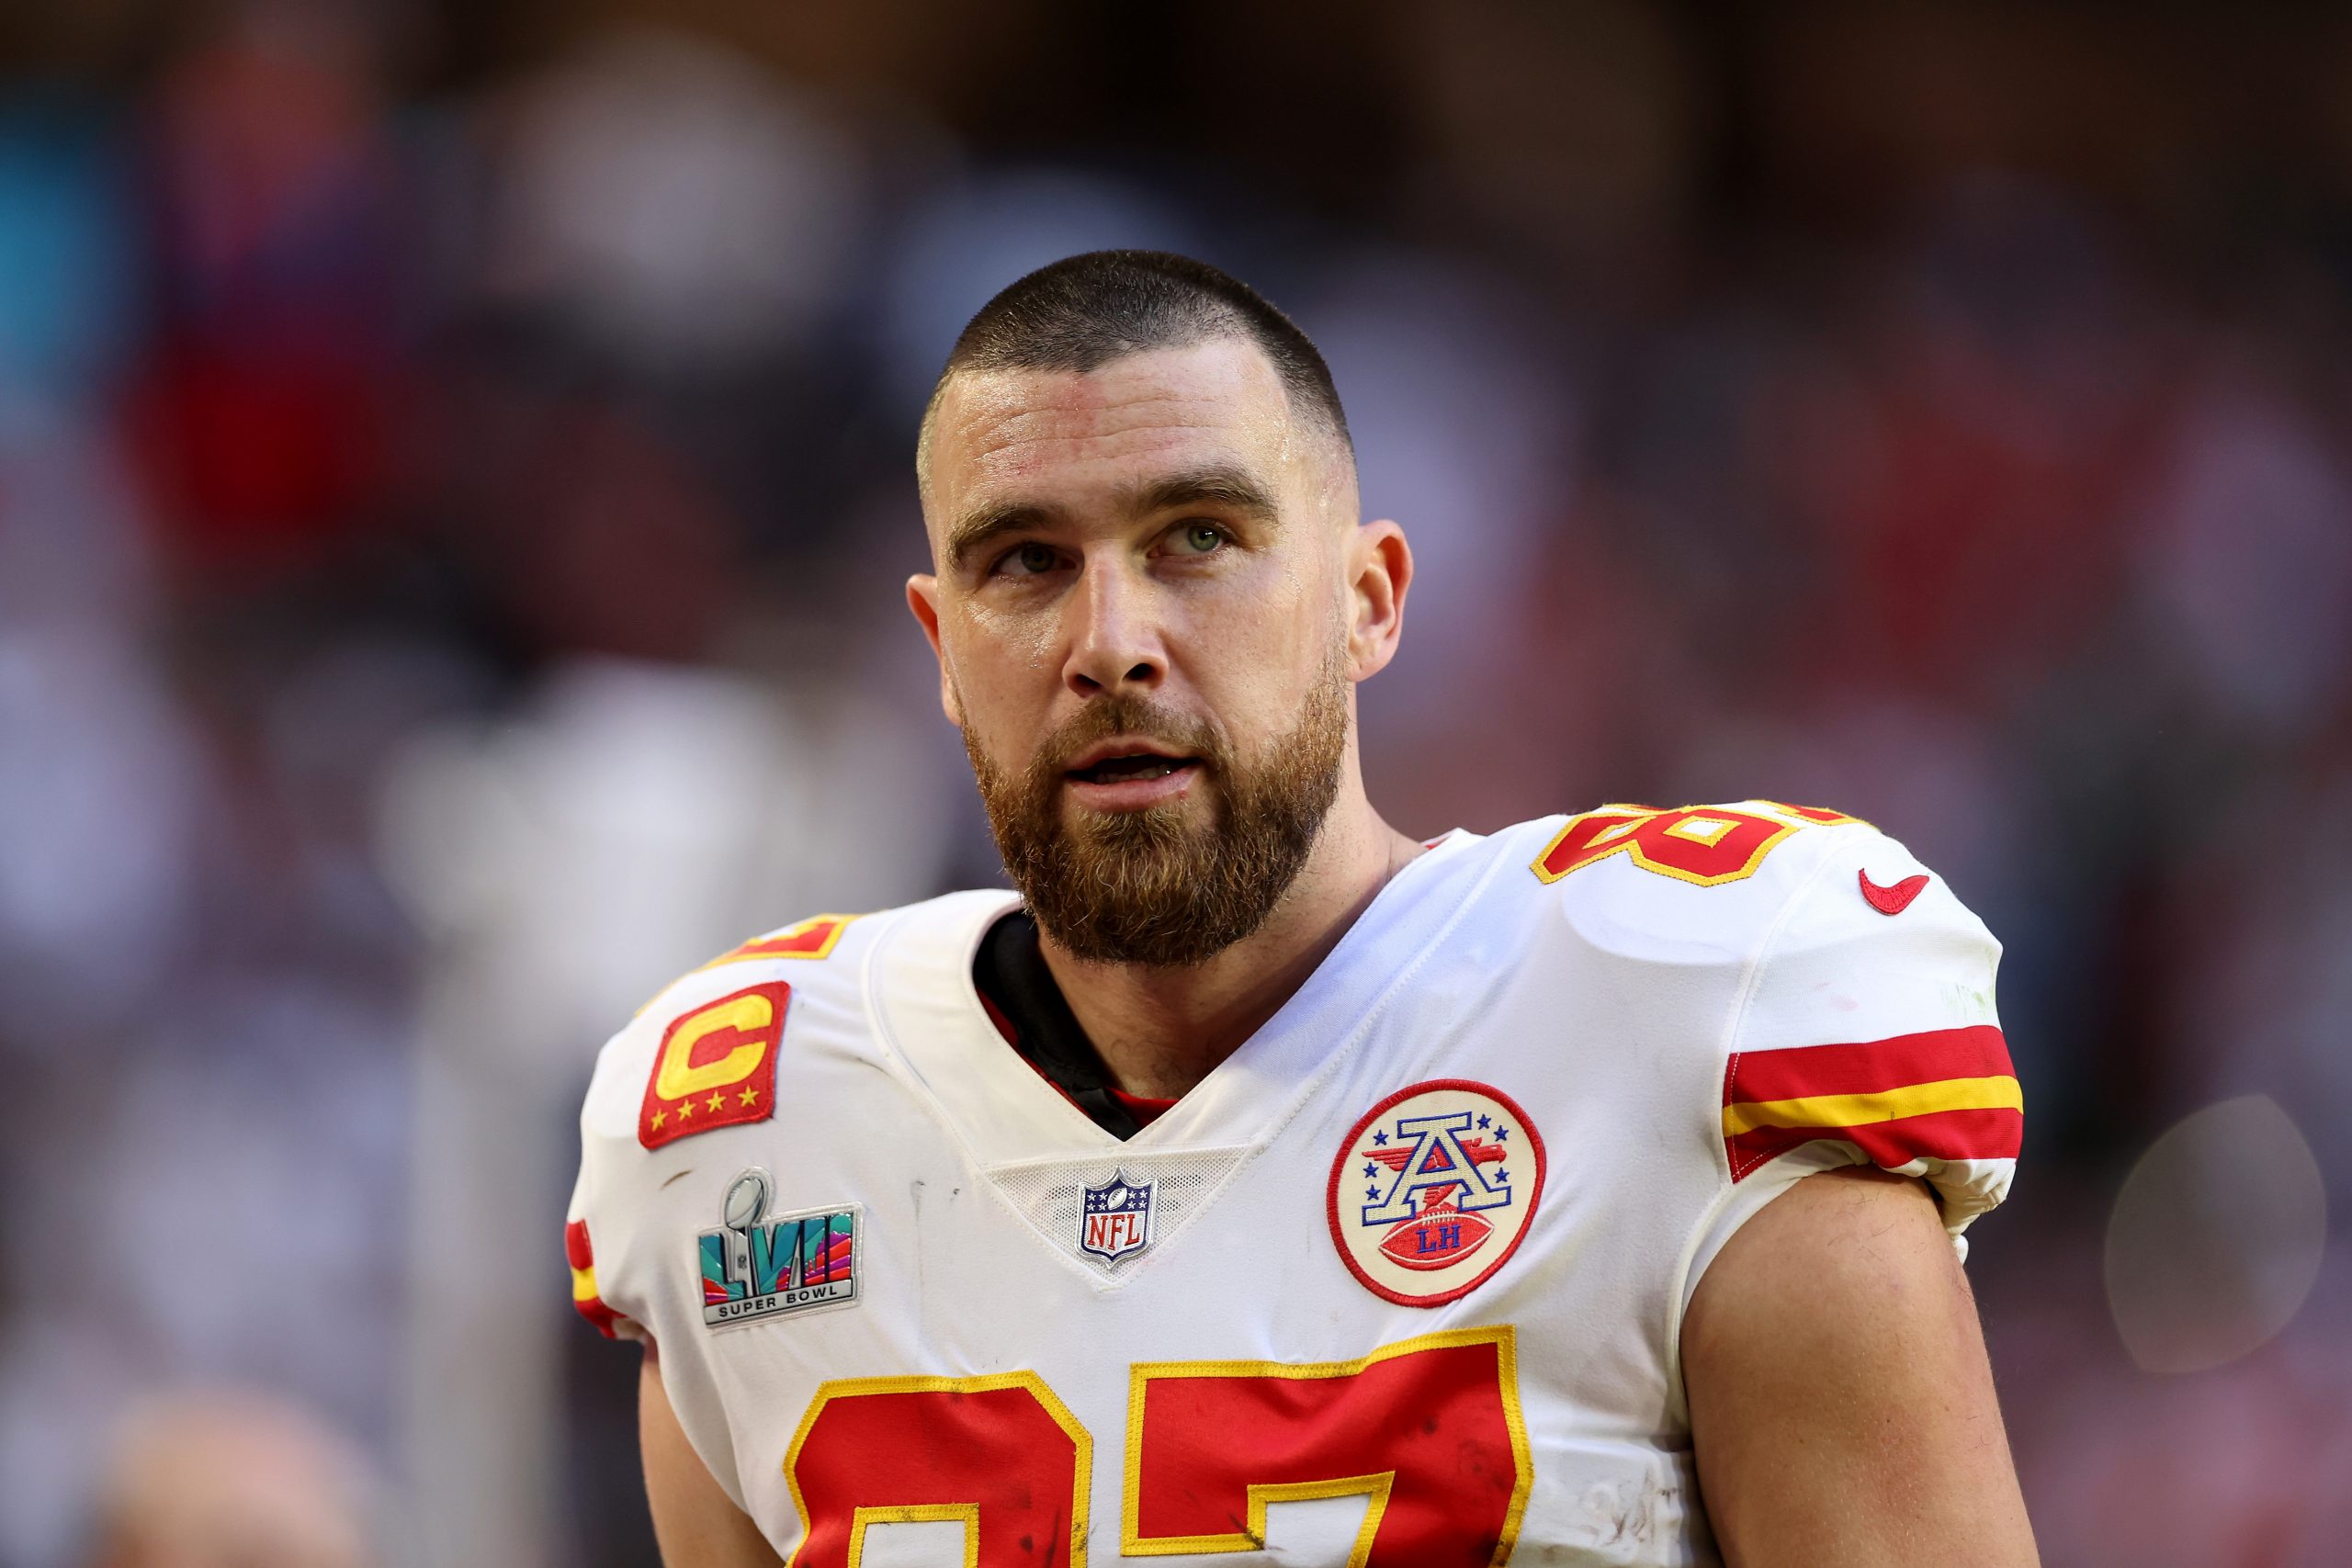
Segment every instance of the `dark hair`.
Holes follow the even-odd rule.
[[[1028,274],[1003,289],[980,309],[959,334],[933,393],[933,408],[947,379],[961,370],[1056,369],[1087,372],[1131,354],[1228,337],[1244,338],[1255,344],[1275,368],[1293,404],[1325,424],[1345,447],[1351,446],[1345,418],[1329,367],[1312,342],[1285,314],[1251,288],[1215,266],[1172,253],[1114,249],[1073,255]]]

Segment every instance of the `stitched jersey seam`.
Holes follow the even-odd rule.
[[[1774,949],[1804,897],[1838,858],[1836,828],[1860,824],[1836,824],[1825,837],[1828,844],[1818,863],[1801,876],[1764,928],[1745,964],[1745,971],[1727,1013],[1722,1041],[1728,1055],[1724,1084],[1726,1104],[1741,1052],[1735,1049]],[[1669,1409],[1685,1408],[1679,1337],[1687,1283],[1697,1248],[1743,1176],[1756,1165],[1734,1171],[1727,1139],[1722,1134],[1722,1106],[1716,1106],[1710,1142],[1718,1149],[1727,1179],[1686,1234],[1668,1297],[1664,1343],[1668,1361]]]

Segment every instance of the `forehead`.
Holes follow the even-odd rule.
[[[934,524],[989,499],[1047,496],[1077,504],[1091,491],[1106,493],[1144,475],[1205,463],[1220,463],[1262,473],[1272,484],[1300,455],[1291,410],[1280,378],[1261,351],[1244,341],[1217,340],[1186,347],[1147,351],[1114,360],[1091,371],[1014,369],[958,372],[944,388],[930,434],[925,511]]]

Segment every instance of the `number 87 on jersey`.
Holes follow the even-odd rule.
[[[1532,1472],[1518,1398],[1514,1331],[1507,1325],[1424,1335],[1346,1363],[1159,1362],[1131,1367],[1119,1542],[1123,1558],[1262,1551],[1272,1504],[1351,1496],[1366,1499],[1349,1568],[1490,1568],[1508,1560],[1526,1503]],[[832,1381],[819,1387],[784,1463],[806,1535],[791,1568],[857,1568],[875,1524],[955,1521],[963,1524],[967,1568],[1029,1568],[1051,1562],[1086,1563],[1093,1438],[1036,1373],[1022,1371],[981,1377],[899,1377]]]

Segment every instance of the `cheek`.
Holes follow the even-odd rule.
[[[967,685],[987,682],[994,689],[1008,691],[1044,680],[1050,685],[1057,674],[1054,653],[1062,631],[1052,610],[1006,611],[967,601],[958,609],[944,640],[948,648],[948,667]]]
[[[1245,643],[1270,671],[1282,671],[1296,675],[1320,668],[1336,630],[1335,603],[1328,589],[1327,564],[1319,559],[1288,559],[1272,564],[1244,602],[1234,606],[1238,623],[1230,629],[1230,638],[1237,644]]]
[[[1058,684],[1058,671],[1052,657],[1053,631],[1036,626],[1030,617],[1005,615],[968,606],[943,625],[943,648],[947,669],[956,692],[965,727],[990,756],[1004,764],[1025,758],[1044,729]]]
[[[1043,611],[1008,612],[968,602],[958,610],[956,634],[952,640],[955,657],[963,661],[956,668],[988,672],[989,679],[1013,681],[1051,675],[1059,628],[1054,614]]]
[[[1275,565],[1248,591],[1206,610],[1193,630],[1201,657],[1196,674],[1209,701],[1237,733],[1261,737],[1289,732],[1310,687],[1321,676],[1336,633],[1333,607],[1318,589],[1319,578],[1306,565]]]

